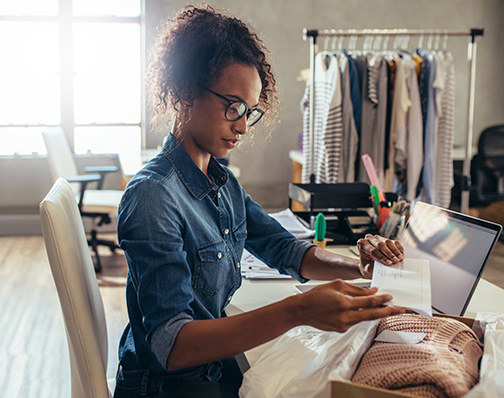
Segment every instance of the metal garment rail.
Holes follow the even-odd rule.
[[[305,29],[303,31],[303,36],[304,40],[310,39],[310,74],[312,83],[310,86],[310,108],[309,131],[311,151],[310,178],[311,183],[315,183],[314,164],[314,100],[315,90],[314,86],[315,78],[315,57],[318,37],[387,36],[437,36],[441,35],[446,36],[460,36],[469,38],[468,51],[468,60],[470,65],[469,84],[469,93],[467,127],[465,155],[463,166],[462,184],[461,212],[467,214],[469,207],[469,198],[471,181],[470,178],[470,169],[472,154],[473,126],[474,122],[475,81],[476,69],[476,57],[477,45],[476,38],[484,34],[484,28],[475,28],[467,30],[414,29],[368,29],[358,30],[354,29],[346,30],[337,30],[333,29],[319,30]]]

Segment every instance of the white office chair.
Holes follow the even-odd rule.
[[[123,191],[119,190],[106,190],[102,189],[104,177],[107,173],[117,171],[117,167],[113,166],[101,167],[87,167],[85,171],[92,174],[78,175],[77,168],[72,153],[65,136],[64,131],[60,128],[51,128],[42,132],[43,137],[47,151],[49,164],[52,176],[54,181],[61,177],[67,179],[70,183],[76,199],[78,203],[78,207],[82,216],[91,218],[93,221],[93,227],[90,232],[90,237],[87,242],[92,248],[95,254],[95,271],[101,272],[101,262],[98,253],[98,246],[103,245],[108,246],[112,252],[118,247],[115,241],[100,239],[96,236],[98,232],[96,226],[111,223],[110,214],[117,214],[117,210]],[[98,189],[88,189],[88,184],[96,181]]]
[[[112,397],[107,384],[106,373],[108,351],[107,330],[103,304],[95,274],[92,259],[88,248],[83,224],[73,191],[67,181],[60,177],[40,205],[40,212],[43,235],[50,264],[59,297],[65,323],[71,364],[71,398],[105,398]],[[115,380],[111,380],[111,384],[115,384]]]

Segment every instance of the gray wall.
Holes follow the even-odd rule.
[[[280,100],[279,122],[273,123],[273,139],[269,142],[264,142],[264,132],[258,127],[252,144],[232,151],[231,162],[241,168],[240,181],[247,191],[265,207],[272,208],[286,207],[288,199],[287,188],[291,170],[288,152],[298,146],[298,135],[302,132],[299,104],[306,83],[297,81],[300,71],[309,66],[309,44],[302,40],[302,29],[306,27],[316,29],[332,28],[339,29],[393,28],[444,29],[464,29],[485,27],[485,36],[478,41],[474,143],[483,127],[504,122],[504,118],[501,111],[504,104],[504,81],[501,70],[504,63],[503,30],[504,0],[318,0],[304,1],[270,0],[241,1],[231,0],[215,0],[208,3],[215,7],[228,10],[251,23],[272,53],[273,67],[278,81]],[[448,47],[453,54],[456,64],[456,144],[464,146],[466,131],[469,68],[467,60],[467,38],[449,38]],[[158,24],[168,16],[190,2],[179,0],[147,0],[147,34],[150,42]],[[148,136],[148,146],[155,147],[161,138],[160,133]],[[414,48],[419,40],[412,37],[408,47]],[[325,44],[322,38],[320,45]]]

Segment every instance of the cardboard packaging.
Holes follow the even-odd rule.
[[[394,398],[407,397],[411,398],[413,396],[400,393],[390,390],[383,389],[360,384],[354,383],[350,381],[331,381],[331,398],[339,398],[343,397],[348,398]],[[449,318],[457,320],[472,328],[475,319],[456,316],[441,314],[432,314],[435,316]]]

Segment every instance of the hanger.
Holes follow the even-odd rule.
[[[330,36],[326,36],[324,42],[324,48],[323,46],[324,51],[327,51],[328,47],[328,43],[330,38]]]
[[[383,44],[383,50],[385,53],[388,49],[389,36],[387,35],[386,34]]]
[[[336,36],[336,31],[335,29],[331,29],[331,34],[333,34],[333,37],[331,43],[331,51],[334,52],[335,52],[337,48],[336,46],[336,42],[338,38],[337,34]]]
[[[424,34],[422,34],[419,36],[418,47],[420,49],[422,49],[424,37]]]
[[[443,42],[443,50],[446,51],[447,51],[447,47],[448,37],[447,30],[445,30]]]
[[[433,35],[431,35],[433,34],[429,35],[427,46],[427,50],[430,51],[432,50]]]
[[[343,48],[343,41],[344,37],[342,34],[339,38],[338,43],[338,49],[340,52]],[[340,34],[343,33],[343,30],[340,29],[339,32]]]
[[[436,34],[434,46],[434,50],[437,51],[439,50],[440,37],[440,33],[439,32]]]

